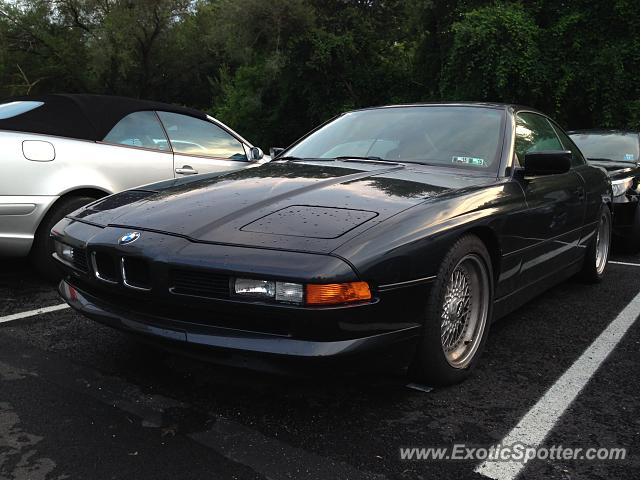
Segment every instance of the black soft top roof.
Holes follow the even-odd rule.
[[[184,114],[206,120],[206,114],[197,110],[151,101],[115,96],[83,94],[51,94],[47,95],[13,97],[0,102],[5,103],[16,101],[32,101],[45,102],[42,106],[8,119],[0,119],[0,130],[6,130],[36,133],[96,141],[102,140],[118,121],[130,113],[141,111],[157,110]]]

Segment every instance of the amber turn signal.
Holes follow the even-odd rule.
[[[370,300],[372,298],[369,286],[366,282],[359,281],[354,282],[335,284],[306,284],[306,304],[311,305],[325,305],[349,303],[353,302]]]

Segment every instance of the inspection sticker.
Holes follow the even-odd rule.
[[[624,155],[624,160],[627,161],[631,161],[635,159],[635,156],[632,154],[628,153]]]
[[[485,161],[481,158],[461,156],[453,156],[452,158],[452,162],[455,163],[460,164],[460,163],[469,165],[478,166],[485,166]]]

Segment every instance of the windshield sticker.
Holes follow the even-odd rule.
[[[486,166],[485,160],[481,158],[461,156],[452,156],[452,162],[456,164],[463,164],[477,166]]]
[[[633,161],[635,158],[636,157],[632,154],[628,153],[624,155],[624,160],[627,161]]]

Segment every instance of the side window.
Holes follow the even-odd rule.
[[[234,137],[224,130],[213,123],[185,115],[167,112],[158,112],[166,130],[174,152],[200,156],[206,156],[241,161],[247,161],[246,153],[241,143]]]
[[[571,139],[566,135],[562,129],[555,125],[553,125],[563,145],[563,148],[572,152],[572,162],[571,160],[572,167],[574,167],[586,164],[586,160],[579,149]]]
[[[527,152],[554,150],[562,150],[563,148],[552,126],[546,118],[537,114],[524,112],[517,115],[516,121],[515,151],[521,166],[524,162],[524,157]]]
[[[154,111],[141,111],[127,115],[120,120],[103,139],[104,142],[115,144],[153,149],[161,151],[170,151],[170,147],[168,143],[162,127]]]

